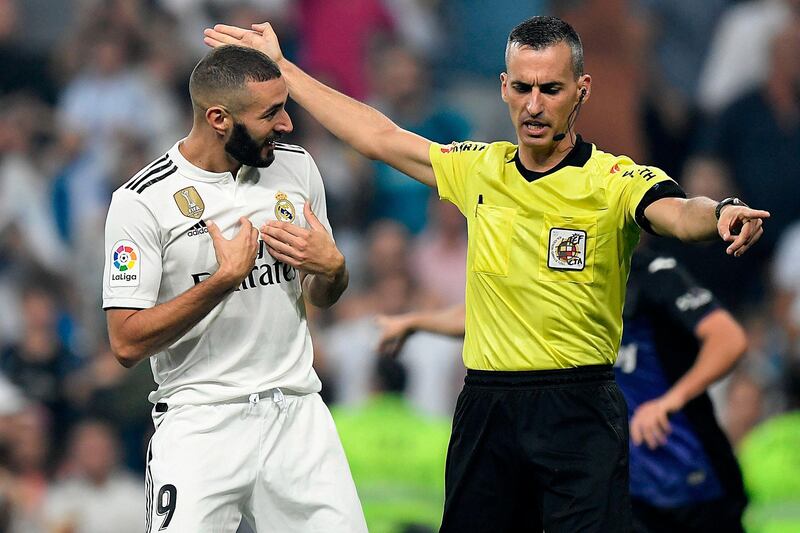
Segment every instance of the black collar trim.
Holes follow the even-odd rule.
[[[555,166],[549,170],[540,172],[530,170],[524,167],[519,157],[519,148],[515,153],[513,160],[519,173],[529,182],[531,182],[556,172],[567,166],[582,167],[588,162],[592,154],[592,144],[584,142],[581,136],[577,134],[575,145],[566,156]]]

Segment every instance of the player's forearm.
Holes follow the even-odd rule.
[[[303,281],[303,286],[308,300],[312,305],[322,308],[327,308],[335,304],[346,289],[349,283],[349,275],[342,255],[341,267],[336,268],[330,275],[318,274],[308,274]]]
[[[667,393],[684,405],[705,391],[711,385],[726,375],[743,355],[747,346],[746,334],[739,324],[725,311],[717,310],[703,320],[708,322],[699,326],[701,345],[695,364],[684,374]]]
[[[409,331],[423,331],[456,337],[465,335],[465,309],[464,305],[459,305],[444,310],[434,311],[422,311],[406,314]]]
[[[353,99],[321,83],[307,74],[294,64],[284,59],[279,64],[281,71],[288,86],[291,97],[296,101],[329,131],[363,155],[371,159],[381,159],[380,140],[384,134],[395,130],[399,127],[386,116],[369,106]]]
[[[160,351],[179,339],[200,321],[230,293],[234,290],[237,284],[226,278],[224,274],[218,272],[171,300],[148,309],[144,309],[133,313],[118,325],[109,320],[109,333],[112,350],[121,364],[129,368]]]

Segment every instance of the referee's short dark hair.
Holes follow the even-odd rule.
[[[229,100],[246,87],[246,83],[267,81],[281,77],[281,73],[277,64],[265,54],[257,50],[237,46],[227,45],[213,49],[196,65],[191,74],[189,84],[190,95],[195,108],[203,108]]]
[[[548,16],[535,16],[524,21],[515,27],[509,35],[506,52],[506,58],[508,58],[508,52],[511,46],[529,47],[537,51],[565,41],[570,48],[572,60],[572,70],[576,78],[584,74],[584,60],[582,43],[578,33],[566,22],[556,17]]]

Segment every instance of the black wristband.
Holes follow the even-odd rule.
[[[715,209],[715,216],[717,220],[719,220],[721,213],[722,208],[729,205],[739,206],[743,206],[748,207],[745,203],[738,198],[734,197],[729,197],[724,199],[718,203]]]

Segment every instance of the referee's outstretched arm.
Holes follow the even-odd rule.
[[[717,235],[725,241],[731,243],[726,250],[729,255],[740,256],[752,246],[763,234],[763,219],[769,218],[770,212],[750,208],[737,199],[732,198],[717,202],[705,197],[697,197],[688,199],[671,197],[657,200],[644,209],[644,214],[654,231],[660,235],[674,237],[684,241],[701,241],[714,239]]]
[[[232,45],[254,48],[266,54],[278,64],[287,84],[291,97],[328,130],[367,158],[383,161],[400,171],[429,186],[436,187],[436,182],[429,156],[431,141],[401,128],[387,117],[373,108],[355,100],[319,82],[288,61],[282,54],[277,37],[269,23],[253,24],[251,30],[220,24],[204,31],[205,44],[213,47]]]

